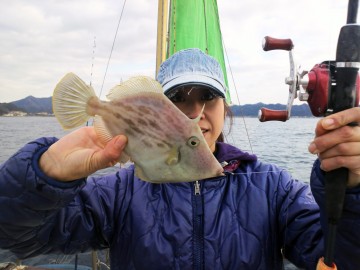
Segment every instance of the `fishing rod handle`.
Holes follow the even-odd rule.
[[[332,114],[343,110],[358,106],[358,97],[356,85],[360,63],[360,25],[356,24],[356,12],[347,12],[351,15],[347,22],[352,22],[341,28],[337,46],[336,57],[336,76],[334,87],[332,87],[329,96],[328,108]],[[325,174],[325,197],[326,213],[328,220],[328,233],[325,242],[325,249],[324,264],[330,267],[334,264],[336,236],[337,227],[342,214],[345,194],[349,172],[347,168],[339,168]],[[349,8],[356,4],[357,9],[358,0],[355,1],[349,0]]]
[[[288,120],[288,111],[286,110],[273,110],[265,108],[261,108],[258,113],[258,120],[259,118],[260,122],[273,121],[282,121],[284,122]]]
[[[283,50],[290,51],[294,47],[293,43],[291,39],[280,39],[267,36],[265,36],[263,40],[262,46],[264,51],[277,50]]]
[[[330,266],[329,266],[324,263],[324,258],[320,258],[318,262],[316,270],[337,270],[337,268],[335,264],[333,264]]]

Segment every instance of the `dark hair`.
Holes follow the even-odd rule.
[[[231,130],[233,123],[233,113],[230,107],[224,99],[224,108],[225,116],[223,117],[229,117],[230,121],[229,125],[229,129],[228,134],[232,131]],[[217,139],[217,142],[224,142],[224,135],[222,131],[221,133]]]

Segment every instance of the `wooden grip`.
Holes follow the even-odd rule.
[[[337,268],[335,264],[334,264],[331,266],[327,266],[324,262],[324,258],[320,258],[318,262],[316,270],[337,270]]]
[[[262,108],[259,110],[258,117],[261,122],[272,121],[282,121],[284,122],[288,120],[288,111],[286,110],[271,110],[266,108]]]
[[[277,50],[284,50],[289,51],[294,47],[293,43],[291,39],[279,39],[266,36],[263,41],[263,49],[264,51]]]

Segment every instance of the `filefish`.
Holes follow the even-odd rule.
[[[54,113],[57,119],[65,130],[81,126],[92,117],[94,117],[94,128],[99,139],[104,145],[117,135],[122,134],[127,136],[128,142],[122,154],[119,162],[125,163],[129,160],[134,163],[136,176],[142,180],[155,183],[188,182],[214,177],[222,175],[223,169],[209,148],[198,124],[201,114],[195,119],[190,119],[177,108],[163,93],[161,85],[154,79],[144,76],[136,76],[112,88],[106,97],[110,101],[102,101],[97,97],[93,88],[73,73],[67,73],[55,87],[52,100]]]

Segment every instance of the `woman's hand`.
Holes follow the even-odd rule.
[[[122,151],[126,147],[127,139],[125,136],[121,135],[115,137],[104,147],[98,138],[93,127],[82,127],[65,136],[51,146],[41,157],[39,161],[40,167],[46,175],[55,179],[62,181],[70,181],[85,177],[101,169],[115,165],[119,161]]]
[[[317,154],[321,162],[321,168],[325,171],[330,171],[341,167],[345,167],[349,169],[348,187],[353,187],[360,184],[360,126],[349,126],[350,123],[360,123],[360,108],[357,107],[333,114],[318,121],[315,131],[315,138],[308,148],[311,153]]]

